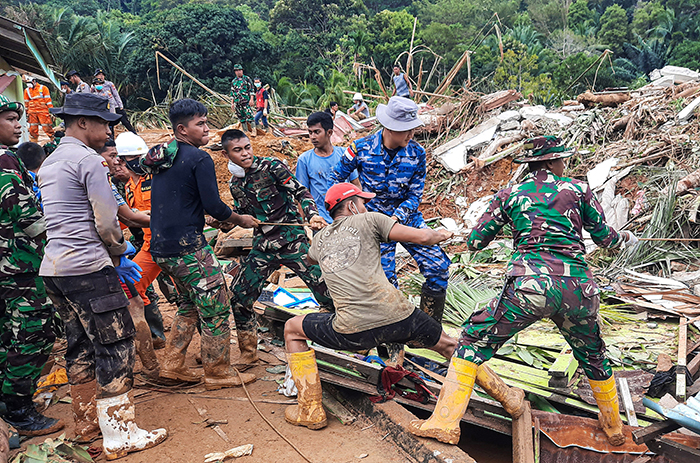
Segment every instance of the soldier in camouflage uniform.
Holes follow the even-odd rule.
[[[477,366],[491,358],[508,339],[540,319],[549,318],[556,323],[588,378],[600,410],[599,423],[613,446],[625,443],[613,373],[605,356],[605,347],[597,320],[599,304],[599,290],[584,259],[583,229],[587,230],[596,244],[609,248],[636,242],[635,236],[626,230],[619,234],[606,224],[601,206],[586,183],[563,177],[565,166],[563,159],[575,153],[566,148],[557,137],[547,136],[527,140],[525,146],[530,151],[515,162],[528,163],[530,172],[523,182],[498,192],[468,239],[469,249],[476,250],[485,248],[507,223],[512,227],[515,251],[508,265],[508,277],[502,294],[490,302],[487,307],[473,314],[464,328],[447,377],[448,387],[443,387],[435,412],[429,420],[411,422],[411,433],[455,444],[459,437],[459,421],[466,408],[477,373]]]
[[[247,131],[253,136],[255,136],[254,117],[252,108],[254,104],[254,100],[256,91],[252,80],[250,77],[243,74],[243,67],[239,64],[235,64],[234,71],[236,76],[232,81],[231,86],[232,110],[235,110],[237,117],[241,123],[241,128],[247,127]]]
[[[0,376],[2,397],[7,407],[6,421],[17,429],[20,434],[33,436],[53,433],[64,426],[62,421],[47,417],[37,412],[32,401],[38,379],[52,349],[55,338],[52,321],[52,310],[42,278],[38,276],[45,243],[45,221],[32,189],[33,181],[21,160],[6,145],[15,145],[19,141],[21,134],[20,118],[23,111],[23,106],[0,95],[0,173]]]
[[[331,308],[332,302],[318,265],[305,264],[309,243],[303,227],[263,225],[255,230],[253,248],[244,261],[235,281],[231,287],[233,299],[231,303],[237,328],[241,357],[239,364],[242,369],[257,361],[257,329],[253,305],[260,295],[268,277],[283,265],[291,269],[305,282],[321,305]],[[325,226],[326,222],[321,218],[311,195],[282,162],[276,159],[255,157],[249,139],[240,130],[228,130],[222,137],[222,144],[230,161],[229,165],[233,175],[229,182],[235,209],[240,214],[249,214],[264,222],[302,223],[303,219],[298,212],[295,201],[299,202],[312,227],[317,230]]]

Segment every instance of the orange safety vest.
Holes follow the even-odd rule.
[[[139,178],[138,182],[134,182],[133,178],[130,178],[126,185],[126,195],[125,200],[129,207],[138,209],[140,211],[151,211],[151,175],[148,174]],[[144,228],[144,243],[142,249],[146,251],[150,250],[151,232],[150,228]]]
[[[26,88],[24,92],[24,98],[27,111],[35,113],[42,112],[49,113],[49,108],[53,108],[52,102],[49,89],[45,86],[37,83],[35,83],[33,88]]]

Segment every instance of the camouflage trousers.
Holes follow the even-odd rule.
[[[303,235],[299,239],[279,246],[274,240],[261,239],[255,243],[252,250],[243,262],[242,266],[231,287],[232,298],[231,303],[237,330],[251,331],[256,329],[256,320],[253,305],[260,296],[269,276],[283,265],[290,269],[304,281],[309,288],[320,305],[332,309],[333,303],[318,265],[306,265],[306,258],[309,248],[307,238]]]
[[[449,266],[451,261],[439,245],[429,246],[425,246],[408,243],[401,243],[418,265],[421,273],[426,279],[426,287],[434,292],[444,292],[447,287],[449,275]],[[396,242],[387,242],[380,245],[382,267],[388,279],[394,286],[398,288],[398,281],[395,269],[396,265],[395,256]],[[426,225],[421,214],[413,214],[404,225],[417,228],[426,228]]]
[[[36,383],[53,347],[55,336],[53,328],[53,310],[46,293],[43,279],[35,273],[0,279],[0,377],[2,394],[25,396],[31,396],[36,390]]]
[[[200,318],[203,331],[213,336],[218,336],[229,331],[229,321],[230,309],[228,293],[222,267],[215,256],[211,247],[207,245],[194,253],[183,256],[170,258],[152,257],[165,274],[172,278],[180,294],[177,314],[187,318]]]
[[[480,364],[494,356],[498,350],[508,339],[540,319],[549,318],[556,324],[588,378],[595,380],[605,380],[613,374],[605,354],[605,347],[597,320],[599,305],[598,289],[594,281],[588,279],[540,275],[514,277],[508,280],[501,296],[493,299],[485,308],[472,314],[461,334],[455,355],[463,359]]]
[[[47,291],[65,325],[67,343],[66,360],[69,383],[74,385],[87,383],[96,378],[98,387],[97,398],[113,397],[127,392],[132,388],[135,359],[135,347],[133,337],[135,333],[135,328],[128,310],[128,300],[115,269],[111,266],[86,275],[63,277],[45,277]]]
[[[253,122],[254,118],[253,111],[249,104],[249,100],[235,101],[235,111],[237,117],[241,123],[249,122]]]

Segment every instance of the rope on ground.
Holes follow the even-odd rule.
[[[235,370],[241,382],[244,391],[249,401],[255,410],[260,416],[276,433],[278,435],[294,449],[303,459],[309,463],[314,463],[309,458],[286,437],[279,431],[259,409],[252,398],[249,393],[242,377],[239,371],[234,367],[230,367]]]

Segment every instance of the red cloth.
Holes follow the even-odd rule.
[[[428,403],[432,394],[427,388],[422,378],[415,373],[407,370],[400,366],[395,367],[384,367],[381,372],[379,382],[377,386],[379,395],[370,397],[370,400],[374,403],[382,403],[394,398],[397,392],[402,397],[422,403]],[[415,384],[416,392],[396,384],[404,378],[407,378]]]

